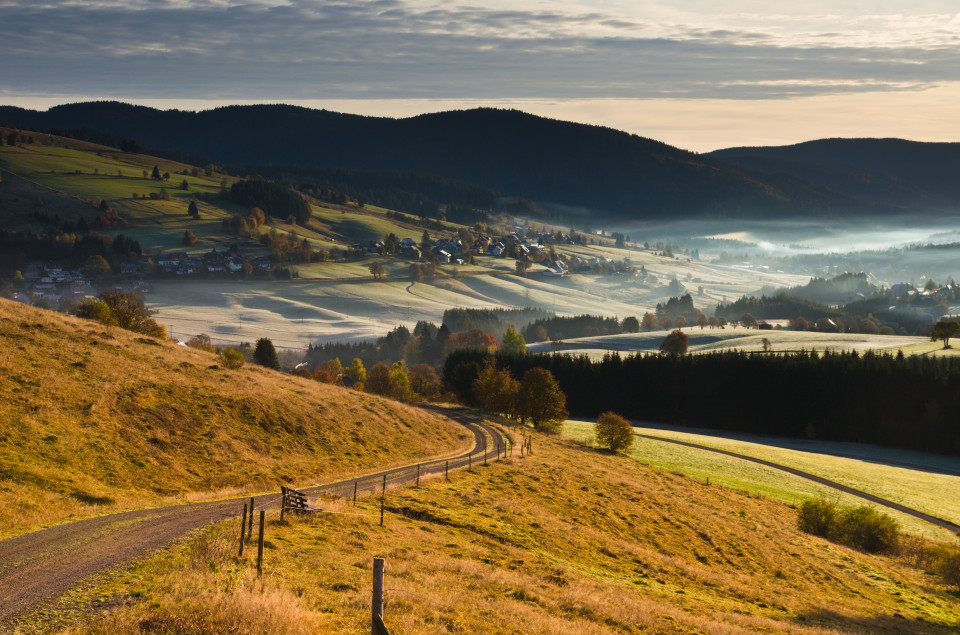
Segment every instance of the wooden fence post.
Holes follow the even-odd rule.
[[[419,463],[417,465],[417,471],[416,486],[418,489],[420,485],[420,481],[421,467]]]
[[[472,472],[472,454],[471,454],[469,455],[468,456],[468,470]]]
[[[445,467],[445,480],[449,481],[449,460],[446,460]]]
[[[285,510],[286,506],[286,488],[282,489],[282,493],[280,509],[280,521],[282,522],[284,519]]]
[[[262,567],[263,553],[264,537],[265,515],[265,510],[260,510],[260,520],[259,529],[258,546],[257,569],[258,578],[262,576]]]
[[[242,557],[243,553],[244,539],[247,522],[247,505],[245,502],[244,506],[242,519],[241,526],[238,557]]]
[[[375,557],[373,563],[372,611],[371,635],[379,635],[383,632],[379,626],[383,621],[383,583],[385,562],[383,558]]]
[[[353,504],[354,508],[356,506],[357,492],[358,483],[356,479],[354,485],[353,500]]]
[[[484,466],[487,466],[487,450],[485,445],[484,452]]]

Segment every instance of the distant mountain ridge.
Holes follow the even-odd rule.
[[[285,105],[229,106],[201,112],[165,111],[114,102],[90,102],[55,107],[43,112],[0,106],[0,121],[27,129],[96,130],[129,138],[156,152],[207,159],[253,173],[259,165],[266,174],[295,174],[299,182],[308,182],[311,172],[329,175],[331,169],[345,170],[345,181],[369,179],[370,173],[409,175],[392,183],[393,190],[432,186],[423,176],[482,187],[496,193],[566,208],[581,208],[628,220],[703,216],[728,217],[832,216],[897,209],[881,198],[856,196],[856,189],[813,178],[816,170],[774,170],[746,155],[699,155],[652,140],[612,129],[543,118],[513,110],[480,109],[437,113],[402,119],[359,116]],[[917,192],[921,204],[939,204],[944,197]]]
[[[960,204],[960,143],[934,142],[918,142],[892,138],[880,139],[871,138],[845,139],[832,138],[776,147],[736,147],[711,152],[708,156],[765,176],[781,175],[818,184],[839,195],[874,204],[903,208],[956,209]]]

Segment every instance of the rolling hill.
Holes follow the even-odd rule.
[[[418,189],[421,198],[451,197],[449,181],[476,186],[501,194],[559,206],[568,212],[581,207],[631,219],[685,217],[705,215],[746,216],[820,215],[860,209],[859,203],[788,176],[763,177],[717,160],[609,128],[557,121],[510,110],[482,109],[436,113],[404,119],[373,118],[290,106],[232,106],[201,112],[165,111],[113,102],[94,102],[59,106],[42,113],[11,107],[0,107],[0,122],[34,130],[71,130],[95,139],[94,130],[133,140],[162,154],[201,163],[203,158],[255,173],[259,164],[272,175],[292,173],[299,182],[339,180],[341,184],[366,183],[375,172],[394,190]],[[459,205],[489,201],[491,192],[475,192],[465,184],[454,198]],[[384,189],[373,188],[373,196],[386,196]],[[424,182],[423,175],[442,181]]]
[[[443,417],[388,400],[248,365],[236,371],[219,367],[216,355],[100,324],[0,299],[0,510],[0,535],[20,532],[32,526],[121,509],[274,489],[282,482],[311,483],[332,475],[405,462],[409,457],[445,454],[466,446],[472,437],[459,425]]]
[[[773,147],[744,147],[724,149],[709,153],[710,157],[770,177],[778,175],[818,184],[839,195],[868,203],[907,210],[918,207],[933,209],[955,209],[960,193],[960,143],[926,143],[895,139],[823,139],[793,145]]]

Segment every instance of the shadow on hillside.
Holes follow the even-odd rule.
[[[794,621],[800,626],[809,628],[813,627],[834,628],[856,632],[875,633],[887,632],[892,633],[956,633],[955,625],[951,626],[903,616],[898,613],[861,618],[844,615],[825,609],[799,614]]]

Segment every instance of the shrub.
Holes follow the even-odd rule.
[[[960,592],[960,549],[951,549],[942,555],[939,566],[939,570],[945,581],[949,584],[957,587],[957,591]]]
[[[223,366],[228,369],[238,369],[242,367],[246,361],[244,355],[232,347],[230,347],[220,351],[219,356]]]
[[[632,426],[626,419],[618,414],[609,411],[601,414],[598,419],[596,426],[596,437],[598,444],[609,449],[613,452],[627,451],[633,445],[634,437]]]
[[[866,505],[846,510],[841,516],[838,528],[838,541],[856,549],[870,553],[890,552],[897,549],[899,541],[899,525],[892,517],[881,513],[871,507]]]
[[[837,521],[839,510],[836,503],[822,498],[804,501],[798,509],[798,526],[801,531],[822,537],[832,537]]]
[[[821,498],[816,500],[805,501],[798,507],[798,526],[801,530],[859,550],[871,553],[877,553],[897,550],[900,540],[899,524],[892,518],[867,505],[857,507],[841,508],[836,502]]]

